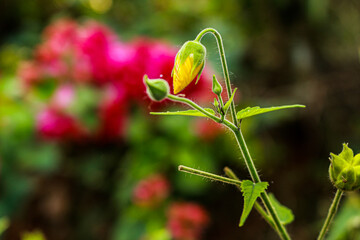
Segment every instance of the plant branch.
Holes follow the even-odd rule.
[[[182,171],[187,173],[196,175],[213,180],[218,181],[225,183],[234,185],[239,186],[241,183],[241,181],[229,178],[223,177],[222,176],[210,173],[196,169],[180,165],[178,168],[179,171]]]
[[[242,154],[249,172],[252,179],[255,183],[257,183],[261,182],[260,178],[256,169],[253,161],[250,154],[240,128],[236,128],[238,129],[233,130],[233,132],[235,136]],[[266,192],[262,192],[260,196],[263,202],[263,203],[274,222],[275,228],[276,229],[278,234],[281,238],[282,239],[286,240],[290,240],[291,239],[285,227],[281,222],[279,217],[276,212],[274,206],[272,205],[270,200]]]
[[[325,236],[332,221],[337,211],[343,192],[342,190],[337,189],[337,191],[334,198],[332,203],[329,209],[328,214],[323,225],[318,237],[317,240],[321,240],[324,239]]]
[[[216,39],[218,47],[220,57],[222,65],[223,74],[224,74],[225,81],[228,97],[229,100],[231,98],[232,92],[229,74],[228,68],[226,60],[225,52],[223,43],[222,38],[219,32],[212,28],[207,28],[203,30],[197,35],[197,36],[195,40],[197,41],[201,41],[202,37],[208,33],[211,33]],[[238,126],[238,122],[236,116],[235,104],[232,101],[230,108],[233,123],[237,126]]]

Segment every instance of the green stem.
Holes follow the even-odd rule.
[[[277,230],[274,224],[273,220],[267,213],[260,204],[256,201],[254,205],[255,208],[258,212],[272,228],[276,231],[278,231]],[[230,178],[231,178],[235,180],[239,180],[239,179],[236,175],[230,168],[226,167],[224,169],[225,174]],[[238,188],[240,192],[241,190],[241,188],[238,184],[237,187]]]
[[[221,121],[221,119],[215,116],[204,109],[198,105],[194,102],[186,98],[180,97],[170,94],[169,93],[168,98],[176,102],[179,102],[184,103],[195,109],[199,111],[216,122],[220,123]]]
[[[231,98],[232,92],[230,80],[229,73],[226,60],[223,42],[220,33],[215,30],[216,29],[210,28],[206,28],[199,33],[196,38],[195,41],[201,41],[202,37],[208,33],[212,33],[213,35],[216,39],[217,43],[223,71],[228,97],[229,100]],[[231,113],[233,122],[237,127],[238,123],[238,122],[236,118],[236,113],[235,106],[234,102],[232,102],[230,108]]]
[[[237,140],[240,149],[245,160],[246,165],[254,182],[257,183],[261,181],[247,147],[244,139],[240,129],[232,123],[225,119],[223,120],[215,116],[208,112],[198,105],[192,101],[186,98],[180,97],[170,94],[169,93],[168,98],[174,101],[184,103],[195,109],[199,111],[213,120],[218,123],[222,122],[226,126],[232,130]],[[265,207],[272,218],[276,229],[280,237],[285,240],[289,240],[290,238],[285,228],[281,223],[279,218],[266,193],[262,193],[260,197],[261,197]]]
[[[238,186],[242,183],[240,182],[242,181],[229,178],[224,177],[214,174],[203,171],[181,165],[178,168],[179,171],[181,171],[192,174],[204,177],[209,179],[226,183]]]
[[[237,129],[232,129],[235,136],[244,159],[249,172],[252,179],[255,183],[257,183],[261,182],[260,178],[255,167],[254,163],[252,159],[241,131],[239,128],[235,128]],[[290,240],[291,239],[286,229],[282,224],[276,212],[274,207],[271,203],[269,198],[266,192],[262,192],[260,196],[263,202],[263,203],[274,222],[275,228],[276,229],[278,234],[281,238],[282,239],[286,240]]]
[[[343,194],[343,191],[338,189],[336,193],[332,203],[329,209],[328,214],[323,225],[318,237],[317,240],[321,240],[324,239],[325,236],[332,221],[337,211],[341,198]]]

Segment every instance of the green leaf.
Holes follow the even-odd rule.
[[[237,114],[237,118],[238,120],[250,117],[261,114],[269,112],[274,111],[291,108],[296,108],[298,107],[303,108],[306,106],[304,105],[295,104],[293,105],[288,105],[273,107],[265,108],[261,108],[258,106],[252,107],[248,107],[239,111]]]
[[[150,112],[150,114],[155,115],[164,115],[181,116],[194,116],[203,117],[207,117],[206,115],[197,110],[188,110],[184,111],[168,112]],[[214,110],[209,108],[204,108],[204,110],[213,115],[215,114]]]
[[[253,183],[252,181],[248,180],[243,180],[241,184],[241,192],[243,192],[244,202],[244,206],[242,214],[239,225],[240,227],[244,225],[245,221],[249,214],[257,198],[259,197],[261,193],[265,191],[269,183],[265,182]]]
[[[226,103],[224,106],[224,109],[225,115],[230,106],[233,101],[235,94],[235,93],[237,90],[237,88],[235,88],[230,98]]]
[[[270,192],[269,197],[271,203],[274,207],[276,212],[280,219],[281,223],[285,225],[290,223],[294,220],[294,216],[291,210],[291,209],[288,208],[284,206],[279,202],[278,201],[272,193],[271,194]]]

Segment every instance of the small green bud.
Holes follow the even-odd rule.
[[[360,154],[358,154],[354,157],[353,151],[346,145],[348,144],[343,144],[343,148],[342,152],[338,155],[331,153],[330,155],[330,159],[329,176],[331,181],[335,187],[339,189],[348,191],[352,191],[356,190],[360,188]]]
[[[146,90],[149,97],[154,101],[161,101],[165,99],[168,95],[170,91],[170,88],[168,82],[162,79],[149,79],[147,75],[146,76],[145,74],[143,79],[146,86]]]
[[[213,79],[212,90],[216,95],[220,96],[222,92],[222,90],[223,90],[221,85],[216,78],[215,74],[214,76],[213,74]]]

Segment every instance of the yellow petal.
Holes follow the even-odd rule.
[[[176,94],[183,90],[186,86],[190,84],[190,82],[194,79],[197,74],[194,75],[195,72],[193,68],[193,54],[190,54],[186,59],[183,64],[180,65],[178,60],[175,64],[175,68],[173,78],[174,94]]]

